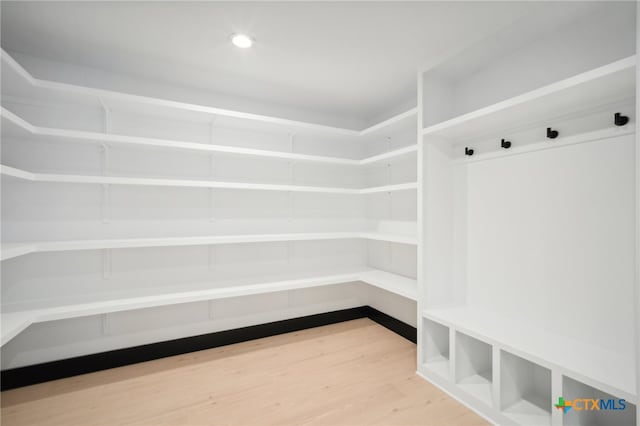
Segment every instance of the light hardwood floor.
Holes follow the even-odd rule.
[[[148,362],[2,392],[2,426],[55,424],[60,425],[316,425],[486,425],[484,420],[415,374],[416,346],[367,318]]]

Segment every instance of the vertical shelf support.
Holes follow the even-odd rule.
[[[293,251],[292,243],[291,241],[287,241],[286,244],[286,260],[287,264],[290,264]]]
[[[215,198],[215,189],[213,188],[209,188],[209,221],[213,223],[216,219],[215,214],[215,205],[216,207]]]
[[[102,249],[102,277],[105,281],[112,277],[112,253],[111,249]]]
[[[101,221],[104,225],[110,222],[110,184],[102,184],[101,187],[102,194],[101,199]],[[107,175],[109,160],[109,147],[105,144],[101,144],[101,173],[104,177]]]
[[[288,191],[288,206],[289,208],[288,221],[291,222],[293,221],[295,212],[295,197],[292,191]]]
[[[290,183],[293,184],[295,179],[294,173],[294,169],[295,163],[291,159],[288,163],[289,167],[289,175]],[[291,153],[295,153],[295,133],[290,133],[289,136],[289,149]]]
[[[109,223],[110,219],[110,187],[108,184],[104,184],[101,189],[102,191],[101,204],[101,222],[104,224]],[[112,114],[110,108],[105,103],[103,99],[99,97],[99,101],[102,107],[103,113],[103,132],[106,134],[112,132]],[[109,146],[104,143],[101,146],[101,162],[100,166],[102,175],[105,176],[108,174],[109,158]]]
[[[294,218],[295,205],[295,201],[294,194],[290,191],[288,194],[289,216],[288,222],[292,222]],[[292,159],[288,161],[289,171],[289,180],[291,184],[295,184],[295,163]],[[291,153],[295,153],[295,133],[289,133],[289,148]]]
[[[103,336],[106,335],[110,334],[110,330],[108,314],[102,314],[100,315],[101,323],[101,332]]]
[[[112,129],[112,117],[110,108],[107,106],[102,98],[99,98],[99,101],[102,107],[103,111],[103,133],[111,133]]]
[[[216,220],[215,215],[215,188],[209,188],[209,221],[212,222]],[[215,156],[212,152],[209,156],[209,175],[212,180],[215,180],[216,174],[216,165]],[[215,132],[216,129],[215,126],[216,119],[215,118],[211,120],[209,127],[209,141],[211,145],[215,144],[216,139]]]
[[[208,248],[208,267],[209,271],[214,269],[217,262],[217,255],[216,246],[214,245],[209,245]]]
[[[215,312],[214,306],[215,302],[214,300],[209,300],[207,303],[208,314],[208,318],[211,320],[215,320],[215,316],[214,312]]]

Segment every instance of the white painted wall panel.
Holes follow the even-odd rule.
[[[629,337],[633,329],[628,320],[633,314],[633,267],[634,189],[633,135],[538,152],[493,159],[468,165],[468,303],[506,316],[533,322],[538,326],[607,348],[617,348],[628,353],[634,350]]]

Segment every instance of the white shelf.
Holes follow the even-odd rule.
[[[374,286],[403,295],[409,292],[408,286],[413,285],[415,294],[416,282],[387,272],[375,270],[362,270],[364,271],[336,275],[311,277],[303,279],[277,281],[255,284],[171,293],[159,295],[136,297],[39,309],[21,311],[2,314],[2,337],[1,341],[3,345],[24,330],[30,325],[35,323],[131,310],[234,297],[339,284],[348,282],[361,281]]]
[[[126,107],[151,115],[166,114],[176,115],[183,114],[194,118],[209,119],[216,117],[228,117],[234,119],[249,120],[257,124],[318,132],[324,132],[336,134],[356,136],[371,134],[415,116],[418,112],[416,107],[383,121],[361,130],[350,129],[256,114],[173,100],[163,99],[64,83],[35,78],[6,52],[1,50],[1,57],[3,64],[3,86],[13,88],[22,87],[31,92],[42,92],[51,97],[57,102],[61,102],[66,98],[78,103],[99,106],[105,105],[117,108]]]
[[[396,184],[360,189],[358,194],[369,194],[387,192],[391,192],[417,189],[417,182],[410,182],[406,183]]]
[[[500,347],[541,364],[558,367],[571,376],[616,394],[631,400],[635,394],[635,377],[628,371],[634,371],[635,363],[630,354],[616,353],[563,336],[546,331],[528,324],[521,323],[511,318],[506,318],[487,312],[466,308],[448,308],[446,309],[429,309],[422,312],[424,318],[439,322],[492,345]]]
[[[417,237],[412,235],[394,234],[385,233],[377,232],[362,232],[358,234],[360,238],[371,240],[411,245],[417,245]]]
[[[371,285],[412,300],[417,300],[417,289],[416,280],[379,270],[371,270],[360,273],[360,280],[365,282]]]
[[[417,153],[417,145],[411,145],[384,153],[369,157],[359,161],[359,165],[366,165],[388,160],[395,158]]]
[[[102,133],[45,127],[35,126],[3,107],[1,113],[3,120],[3,132],[26,135],[51,139],[58,139],[66,142],[71,141],[78,143],[106,143],[127,146],[141,146],[170,149],[207,152],[213,152],[301,161],[354,166],[366,165],[407,155],[417,152],[417,145],[412,145],[360,160],[302,154],[220,145],[189,142],[165,139],[149,138],[116,134]]]
[[[142,178],[107,176],[77,175],[69,175],[42,173],[35,173],[4,165],[0,165],[0,172],[2,176],[35,182],[56,183],[101,184],[118,185],[184,187],[247,190],[274,191],[315,193],[345,194],[358,195],[416,189],[417,183],[413,182],[360,189],[328,187],[320,187],[300,185],[278,184],[268,184],[196,180],[152,178]]]
[[[57,241],[13,243],[3,243],[0,259],[4,260],[31,253],[82,250],[130,248],[181,246],[270,242],[299,241],[346,239],[365,239],[413,245],[417,245],[417,239],[413,236],[388,234],[372,232],[324,232],[322,233],[258,234],[185,237],[155,238],[142,238],[95,240],[79,240]]]
[[[383,130],[387,130],[390,128],[401,126],[409,120],[416,119],[418,107],[414,107],[402,113],[396,115],[388,119],[382,121],[364,129],[360,131],[360,135],[374,134]]]
[[[542,124],[551,119],[586,110],[625,99],[633,98],[635,91],[635,71],[636,57],[632,56],[509,99],[447,120],[422,129],[421,134],[452,140],[464,140],[497,132],[517,129],[527,125]]]

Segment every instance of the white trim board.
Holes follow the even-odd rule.
[[[90,175],[70,175],[39,173],[35,173],[4,165],[0,165],[0,175],[11,178],[15,178],[32,182],[57,183],[95,184],[118,185],[151,186],[185,187],[202,188],[248,190],[317,193],[345,194],[358,195],[416,189],[418,182],[412,182],[359,189],[353,188],[321,187],[284,184],[269,184],[197,180],[125,177]]]
[[[24,330],[30,325],[35,323],[140,309],[227,298],[339,284],[360,281],[368,284],[413,300],[417,299],[416,281],[405,277],[379,270],[364,270],[358,272],[327,276],[311,277],[303,279],[279,281],[202,290],[179,292],[158,295],[137,297],[30,310],[7,313],[2,314],[2,331],[1,346]]]
[[[127,146],[144,146],[169,149],[199,151],[210,153],[217,152],[222,153],[284,159],[298,161],[316,162],[340,165],[357,166],[372,164],[378,162],[383,161],[417,152],[417,145],[411,145],[360,160],[285,152],[211,144],[188,142],[176,140],[141,137],[108,133],[103,133],[35,126],[2,106],[0,115],[9,123],[32,135],[43,137],[58,138],[79,143],[100,143],[117,144]]]
[[[166,247],[202,245],[236,244],[243,243],[278,242],[347,239],[363,239],[413,245],[417,245],[416,236],[397,234],[389,234],[377,232],[325,232],[321,233],[306,233],[227,235],[213,236],[154,238],[141,238],[94,240],[76,240],[16,243],[2,243],[0,260],[6,260],[31,253],[84,250],[131,248]]]
[[[610,139],[635,133],[635,125],[629,124],[622,127],[613,127],[562,137],[552,140],[547,139],[521,146],[513,147],[508,150],[504,150],[479,154],[475,154],[471,157],[462,157],[451,161],[453,165],[461,165],[484,161],[516,155],[520,155],[538,151],[561,148],[577,144],[599,141],[605,139]]]
[[[327,132],[345,135],[359,136],[373,133],[417,114],[417,106],[402,113],[376,124],[361,130],[348,129],[257,114],[237,111],[209,106],[125,93],[45,80],[34,77],[2,48],[0,54],[1,58],[6,61],[7,65],[34,88],[71,93],[94,98],[97,103],[105,99],[110,99],[122,102],[178,110],[215,116],[223,116],[249,120],[299,129]]]

